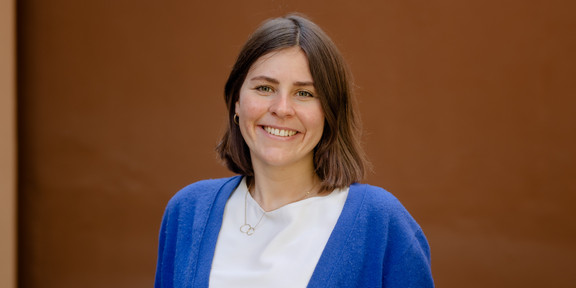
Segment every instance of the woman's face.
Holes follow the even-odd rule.
[[[321,138],[324,125],[324,116],[320,101],[313,85],[313,79],[310,72],[307,57],[300,47],[291,47],[267,54],[259,58],[251,67],[241,88],[239,98],[235,105],[236,112],[239,116],[239,125],[242,135],[250,150],[253,167],[269,168],[274,167],[310,169],[313,164],[313,150]]]

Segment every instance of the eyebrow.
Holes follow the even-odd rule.
[[[279,84],[279,81],[276,79],[270,77],[264,76],[256,76],[250,79],[251,81],[258,80],[262,80],[275,84]],[[310,81],[296,81],[298,82],[294,82],[293,85],[298,86],[314,86],[314,83]]]

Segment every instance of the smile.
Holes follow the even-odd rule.
[[[285,137],[289,137],[294,135],[298,133],[298,132],[293,130],[289,130],[277,129],[265,126],[264,129],[266,131],[270,134],[276,136]]]

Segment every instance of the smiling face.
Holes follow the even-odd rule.
[[[276,167],[304,169],[301,171],[310,171],[313,167],[313,150],[321,138],[324,126],[324,116],[319,98],[315,91],[307,57],[300,47],[291,47],[267,54],[259,58],[251,67],[240,90],[239,99],[235,106],[235,110],[239,117],[239,125],[241,133],[250,150],[251,160],[256,171],[258,167],[262,169]]]

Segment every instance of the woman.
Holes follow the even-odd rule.
[[[296,14],[267,21],[254,32],[241,51],[225,86],[225,97],[229,115],[228,129],[217,148],[218,153],[230,170],[241,175],[233,178],[200,181],[179,191],[168,204],[161,228],[156,280],[157,287],[433,287],[428,244],[421,229],[396,198],[381,188],[358,183],[364,176],[367,164],[360,146],[359,126],[348,72],[340,54],[328,36],[312,22]]]

